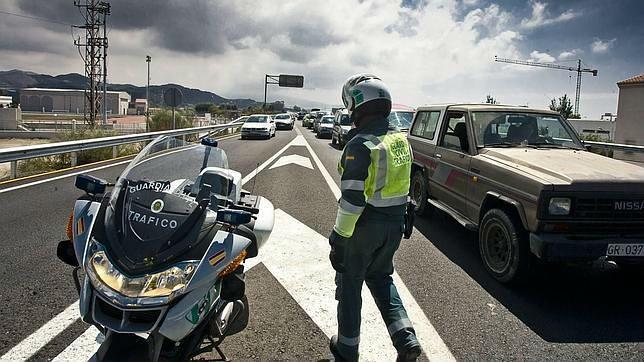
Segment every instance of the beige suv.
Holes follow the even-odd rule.
[[[466,228],[478,231],[480,252],[485,268],[498,280],[505,283],[521,281],[530,274],[533,263],[537,260],[550,262],[589,261],[604,257],[614,261],[626,268],[638,267],[644,263],[644,168],[588,152],[569,123],[552,111],[484,104],[455,104],[421,107],[417,111],[408,137],[414,152],[411,192],[419,214],[434,208],[446,212]]]

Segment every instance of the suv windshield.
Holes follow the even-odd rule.
[[[348,115],[344,114],[341,117],[340,124],[344,126],[350,126],[352,123],[351,119]]]
[[[321,119],[321,123],[328,124],[333,123],[334,117],[332,116],[326,116]]]
[[[558,116],[547,114],[487,111],[472,112],[472,122],[477,146],[486,147],[503,146],[507,147],[518,146],[530,146],[583,149],[581,143],[570,126]]]
[[[266,116],[250,116],[246,121],[246,123],[264,123],[268,122],[268,117]]]
[[[291,118],[290,115],[286,114],[280,114],[276,116],[275,115],[275,119],[289,119]]]
[[[392,111],[388,117],[389,125],[389,129],[404,130],[408,130],[410,127],[414,116],[414,112],[408,111]]]

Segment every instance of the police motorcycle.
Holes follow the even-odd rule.
[[[247,326],[249,312],[244,279],[244,261],[258,255],[258,250],[268,239],[274,224],[274,208],[270,201],[242,190],[241,174],[228,168],[227,154],[218,147],[216,140],[205,138],[199,144],[185,142],[176,138],[161,136],[149,144],[133,159],[114,184],[88,175],[79,175],[74,185],[86,193],[76,201],[67,227],[68,239],[59,243],[57,252],[59,259],[74,267],[73,278],[80,297],[80,318],[99,329],[105,338],[93,359],[100,360],[160,360],[183,361],[207,351],[216,351],[222,360],[227,360],[219,346],[226,337],[241,331]]]

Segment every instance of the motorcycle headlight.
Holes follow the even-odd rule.
[[[138,277],[128,277],[115,268],[108,258],[104,250],[98,250],[91,255],[88,261],[87,271],[90,278],[94,284],[100,283],[121,294],[128,297],[168,297],[171,299],[178,294],[188,283],[198,265],[197,261],[179,263],[163,271]]]
[[[550,199],[549,204],[548,210],[550,215],[569,215],[571,208],[571,199],[569,198],[555,197]]]

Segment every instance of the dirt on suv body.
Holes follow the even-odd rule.
[[[535,259],[548,262],[591,261],[603,257],[613,260],[625,268],[641,266],[644,261],[644,167],[616,160],[587,151],[571,126],[556,112],[508,106],[455,104],[418,108],[408,137],[414,153],[411,194],[417,204],[417,212],[422,213],[431,208],[441,209],[469,229],[478,231],[480,252],[485,268],[498,280],[505,283],[521,281],[530,274]]]

